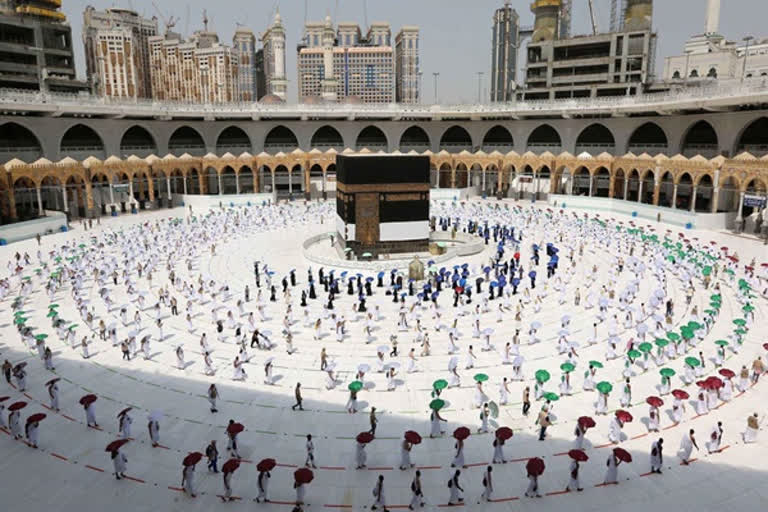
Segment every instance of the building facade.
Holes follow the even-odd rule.
[[[89,5],[83,13],[83,38],[88,82],[94,94],[109,97],[147,98],[151,96],[151,76],[148,38],[157,35],[157,18],[147,19],[140,16],[137,12],[125,9],[110,8],[100,12]]]
[[[652,0],[627,0],[623,14],[624,22],[622,31],[570,37],[564,40],[559,37],[561,0],[536,0],[531,6],[535,19],[532,39],[527,48],[527,62],[525,70],[525,90],[517,94],[520,99],[553,99],[633,95],[645,91],[653,78],[655,62],[656,35],[651,28]]]
[[[517,55],[519,44],[519,17],[515,9],[511,7],[508,0],[503,7],[496,10],[493,17],[492,42],[491,87],[491,101],[496,102],[511,101],[514,97],[516,86]]]
[[[257,85],[256,48],[256,37],[252,31],[244,27],[238,27],[233,37],[232,47],[237,51],[239,56],[238,69],[238,76],[239,100],[245,102],[249,102],[256,101],[259,96]]]
[[[87,90],[86,84],[76,79],[75,63],[72,45],[71,29],[64,14],[60,12],[61,2],[57,0],[1,0],[0,8],[0,88],[9,88],[59,92],[77,92]]]
[[[152,91],[152,98],[160,100],[195,103],[223,103],[239,101],[241,97],[239,86],[239,52],[233,48],[220,44],[215,33],[204,31],[197,31],[188,42],[183,41],[179,34],[169,32],[164,36],[149,37]]]
[[[281,17],[278,10],[275,16],[273,23],[261,37],[263,49],[261,61],[263,65],[263,79],[265,86],[265,90],[259,93],[259,98],[269,94],[285,101],[287,93],[287,86],[285,56],[286,48],[286,36]]]
[[[664,80],[672,82],[692,82],[706,80],[722,80],[751,78],[768,76],[768,39],[760,39],[756,41],[732,42],[719,33],[720,0],[708,0],[707,16],[704,33],[693,36],[685,43],[683,55],[665,57]]]
[[[395,71],[396,83],[396,102],[406,104],[417,104],[421,102],[421,76],[419,48],[419,28],[415,26],[403,26],[395,37],[395,55],[396,67]]]
[[[313,98],[320,98],[325,101],[359,101],[365,103],[391,103],[397,101],[395,51],[393,47],[390,26],[386,23],[373,23],[365,36],[361,36],[360,28],[354,23],[340,23],[338,32],[334,31],[331,20],[328,16],[324,23],[306,23],[303,43],[298,46],[298,74],[299,98],[303,101]],[[418,81],[417,59],[412,70]],[[405,32],[402,39],[413,38],[412,32]],[[404,54],[405,61],[413,56]]]

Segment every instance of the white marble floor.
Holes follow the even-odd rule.
[[[597,310],[584,308],[588,293],[604,285],[620,292],[635,278],[626,270],[617,276],[609,273],[617,248],[598,244],[616,230],[596,228],[577,240],[569,212],[546,218],[540,210],[525,231],[520,251],[528,274],[531,243],[555,242],[561,250],[559,276],[566,274],[566,245],[580,241],[585,245],[566,288],[564,305],[551,280],[538,314],[533,303],[524,305],[520,336],[526,381],[510,383],[510,401],[491,422],[491,434],[479,433],[479,410],[473,407],[476,372],[489,375],[483,389],[490,400],[498,401],[502,377],[511,377],[511,366],[501,365],[503,349],[518,327],[514,317],[519,294],[498,322],[498,299],[480,317],[481,329],[492,328],[493,351],[482,351],[483,340],[473,337],[473,308],[482,301],[476,296],[457,322],[461,386],[443,391],[446,436],[429,440],[429,406],[432,381],[449,378],[448,330],[438,331],[430,310],[414,309],[431,341],[432,355],[418,358],[419,372],[406,374],[407,352],[415,345],[414,316],[407,331],[397,330],[398,307],[375,285],[367,309],[379,306],[382,316],[369,343],[343,284],[334,311],[347,319],[347,334],[340,344],[332,331],[315,341],[312,327],[305,327],[298,297],[307,284],[308,263],[301,258],[300,243],[310,236],[328,231],[333,222],[333,208],[297,204],[266,212],[265,222],[210,230],[217,243],[215,254],[200,239],[191,273],[183,260],[171,261],[180,280],[191,281],[201,275],[231,287],[234,297],[223,305],[233,311],[247,283],[253,297],[244,310],[257,311],[253,260],[269,263],[278,292],[277,303],[264,298],[266,321],[257,322],[279,344],[271,351],[251,350],[245,382],[232,381],[232,362],[239,349],[232,336],[219,342],[209,305],[198,306],[191,334],[184,319],[185,297],[175,289],[181,316],[162,308],[164,338],[160,341],[152,309],[159,287],[168,284],[164,261],[151,280],[136,277],[136,288],[147,292],[147,309],[140,312],[144,334],[152,337],[151,361],[140,355],[125,362],[118,348],[97,339],[87,360],[60,339],[47,316],[50,301],[44,279],[36,276],[38,244],[33,240],[0,248],[1,277],[8,277],[7,261],[26,250],[33,261],[20,275],[31,275],[32,289],[21,308],[35,334],[47,333],[46,343],[54,352],[55,372],[46,371],[36,351],[27,347],[13,324],[12,300],[19,292],[19,277],[11,278],[13,289],[0,304],[0,359],[27,363],[27,388],[24,393],[0,380],[0,396],[10,396],[3,406],[23,399],[22,421],[32,413],[43,412],[38,450],[0,432],[2,503],[19,510],[133,510],[291,510],[296,497],[292,473],[305,462],[305,434],[314,435],[318,468],[306,490],[305,510],[363,510],[370,507],[376,477],[384,474],[388,508],[407,508],[414,469],[398,471],[402,432],[414,429],[425,438],[411,453],[420,472],[428,510],[447,507],[454,445],[450,432],[462,425],[473,431],[466,443],[466,464],[461,476],[466,506],[479,510],[553,510],[571,507],[581,510],[646,510],[653,508],[703,511],[756,509],[768,503],[766,432],[759,432],[757,444],[742,443],[747,416],[755,412],[764,418],[767,377],[701,417],[688,402],[682,423],[673,424],[669,414],[671,396],[663,396],[660,433],[648,433],[646,396],[658,394],[659,372],[652,362],[647,372],[633,365],[631,412],[635,420],[625,425],[621,446],[632,454],[633,462],[619,466],[619,485],[602,486],[612,446],[607,439],[611,416],[594,416],[595,392],[582,392],[583,375],[590,359],[604,362],[597,379],[614,383],[607,409],[619,409],[624,359],[605,360],[609,320],[598,326],[598,344],[586,346]],[[688,355],[705,354],[705,376],[717,375],[714,340],[729,339],[743,304],[736,284],[748,262],[768,263],[768,248],[752,240],[721,233],[686,231],[683,236],[739,254],[735,278],[719,273],[723,307],[712,328]],[[570,339],[579,343],[577,368],[572,377],[573,394],[556,401],[547,439],[539,443],[534,422],[543,402],[534,401],[528,418],[521,414],[522,389],[530,385],[533,399],[533,372],[543,368],[553,376],[544,389],[557,393],[564,356],[557,354],[560,318],[571,314]],[[246,426],[238,441],[243,462],[232,478],[234,502],[223,504],[217,496],[223,493],[222,476],[207,472],[204,460],[196,466],[196,499],[179,491],[183,457],[217,439],[221,464],[227,460],[225,426],[230,418]],[[90,245],[91,239],[146,223],[144,230],[162,237],[176,229],[165,224],[152,233],[154,223],[170,216],[185,219],[187,212],[177,209],[107,219],[87,233],[79,223],[69,232],[44,237],[40,250],[53,268],[47,252],[71,241]],[[368,373],[358,414],[346,413],[347,389],[360,363],[375,365],[377,345],[388,344],[391,334],[397,334],[400,354],[394,359],[402,364],[396,390],[388,391],[384,374]],[[739,354],[728,351],[724,366],[736,372],[767,352],[768,300],[758,294],[767,281],[755,278],[754,315]],[[685,291],[669,262],[666,294],[676,303],[672,331],[691,320],[691,308],[708,309],[710,294],[697,275],[692,305],[685,305]],[[576,418],[587,414],[598,423],[587,434],[585,450],[590,459],[580,467],[583,492],[561,493],[567,485]],[[105,445],[118,437],[117,412],[132,406],[133,440],[122,449],[128,460],[125,480],[116,481]],[[511,426],[515,436],[504,445],[508,464],[495,465],[493,502],[479,504],[483,471],[491,459],[493,431],[498,426]],[[279,279],[295,268],[298,282],[292,294],[294,354],[288,355],[280,332],[286,309]],[[117,324],[120,341],[135,327],[121,325],[118,308],[108,312],[89,274],[83,290],[96,319]],[[464,215],[504,220],[520,229],[531,208],[528,204],[520,212],[488,210],[499,203],[477,201],[466,206]],[[355,470],[355,435],[368,429],[368,412],[375,405],[380,420],[375,439],[367,448],[367,469]],[[79,315],[68,282],[55,296],[61,318],[76,324],[77,339],[93,334]],[[256,463],[267,456],[278,460],[269,485],[270,504],[257,504]],[[526,498],[526,461],[540,456],[547,466],[539,484],[542,498]],[[676,455],[681,438],[694,428],[700,447],[689,466],[682,466]],[[661,436],[665,441],[663,475],[649,474],[650,444]],[[77,401],[88,392],[99,396],[95,406],[99,429],[86,428],[84,411]],[[148,412],[162,410],[160,447],[151,448],[146,428]],[[336,364],[337,386],[328,391],[319,356],[323,346]],[[202,331],[209,337],[216,374],[205,376],[199,342]],[[50,411],[45,381],[59,376],[61,413]],[[723,424],[722,452],[708,454],[704,444],[717,421]],[[129,304],[129,319],[137,309],[122,284],[114,287],[110,278],[108,287],[116,305]],[[607,315],[618,314],[619,352],[638,333],[624,327],[624,317],[614,304]],[[663,364],[678,372],[671,387],[685,389],[695,398],[696,386],[683,386],[683,356]],[[443,323],[451,324],[456,313],[450,291],[439,295]],[[445,264],[486,265],[494,248],[493,239],[483,254]],[[637,307],[655,291],[649,272],[638,284]],[[204,393],[215,382],[221,394],[218,413],[211,413]],[[302,382],[305,411],[293,411],[293,386]],[[320,285],[318,299],[309,303],[310,320],[320,317],[325,296]],[[528,345],[528,329],[532,321],[541,321],[540,344]],[[263,362],[274,356],[274,385],[264,384]],[[649,244],[644,256],[639,241],[634,254],[648,262],[663,249]],[[663,235],[668,228],[676,241],[680,228],[637,222]],[[182,343],[188,367],[177,370],[175,348]],[[544,255],[538,270],[537,291],[547,284]],[[468,345],[474,345],[475,369],[464,369]],[[574,306],[573,292],[579,287],[582,304]],[[119,254],[114,244],[105,248],[105,254]],[[448,212],[450,208],[436,205],[435,212]],[[616,217],[625,227],[632,219]]]

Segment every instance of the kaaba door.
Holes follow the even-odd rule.
[[[355,223],[356,241],[365,246],[371,246],[375,244],[379,241],[380,234],[379,223],[379,193],[358,193],[355,198],[356,209],[355,214]]]

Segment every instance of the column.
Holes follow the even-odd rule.
[[[719,198],[719,194],[720,190],[718,186],[714,186],[713,191],[711,205],[711,213],[716,213],[718,208]]]
[[[167,198],[168,204],[170,207],[171,203],[171,197],[172,199],[171,192],[171,186],[170,177],[166,175],[166,180]]]
[[[69,210],[68,209],[68,200],[66,186],[62,184],[61,189],[63,200],[63,210],[66,214]]]
[[[452,168],[451,171],[451,178],[450,182],[451,184],[451,188],[455,189],[456,187],[456,182],[455,169]]]
[[[741,232],[744,220],[742,216],[742,212],[743,208],[745,192],[740,190],[739,197],[739,202],[736,219],[735,218],[736,223],[736,227],[737,231]],[[38,189],[38,199],[39,197],[39,187]]]
[[[270,171],[271,177],[271,187],[274,200],[277,201],[277,193],[275,179],[275,175],[274,171]]]
[[[9,214],[10,219],[17,219],[17,213],[16,208],[15,197],[13,188],[12,183],[7,192],[8,196]]]
[[[222,180],[221,173],[217,171],[218,194],[218,195],[222,195],[223,193],[222,184]]]
[[[678,190],[678,184],[674,184],[673,187],[673,195],[671,203],[671,207],[672,209],[676,209],[676,202]]]
[[[593,181],[594,179],[592,174],[589,174],[589,190],[588,197],[592,197],[593,195]]]
[[[692,189],[691,202],[689,210],[691,212],[695,212],[695,207],[697,196],[697,185],[694,185]]]
[[[660,190],[660,182],[658,181],[654,181],[654,187],[653,198],[652,202],[654,206],[658,206],[659,202]]]
[[[481,179],[481,186],[482,194],[485,194],[486,192],[486,173],[485,169],[482,170]]]
[[[293,192],[292,185],[292,178],[293,172],[292,170],[288,172],[289,184],[288,182],[289,197],[293,198],[292,197]]]
[[[440,183],[440,179],[441,171],[440,169],[436,169],[437,181],[436,188],[439,189],[441,188]]]
[[[641,178],[638,185],[638,196],[637,201],[638,203],[642,203],[642,199],[643,187],[644,182],[642,178]]]
[[[240,188],[239,177],[239,173],[237,173],[235,174],[236,180],[236,194],[240,195]]]
[[[628,176],[625,175],[624,184],[623,196],[623,200],[627,200],[628,196],[628,187],[629,183]]]
[[[129,203],[133,203],[135,201],[134,196],[133,179],[131,178],[129,178],[129,197],[130,195]]]
[[[112,182],[109,182],[109,183],[110,203],[113,204],[115,203],[114,195],[114,191]]]
[[[42,187],[38,186],[36,188],[36,192],[39,211],[39,216],[44,216],[44,211],[41,194],[41,188]],[[742,196],[743,198],[743,193]]]
[[[185,174],[184,173],[182,177],[183,179],[183,194],[186,195],[187,195],[187,175]]]

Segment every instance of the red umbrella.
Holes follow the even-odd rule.
[[[633,419],[632,415],[628,412],[623,410],[619,410],[615,412],[617,419],[623,423],[627,423],[632,421]]]
[[[717,389],[722,388],[724,384],[722,380],[719,378],[715,376],[710,376],[705,380],[705,384],[707,389]]]
[[[654,396],[649,396],[646,400],[647,403],[653,407],[661,407],[664,403],[662,399],[658,397]]]
[[[578,425],[583,429],[592,428],[596,426],[596,423],[593,418],[592,418],[588,416],[583,416],[578,419]]]
[[[504,426],[499,428],[498,428],[495,433],[496,437],[501,440],[505,441],[513,437],[513,432],[511,428]]]
[[[202,460],[203,454],[199,452],[190,452],[183,460],[183,466],[193,466]]]
[[[120,439],[114,441],[110,443],[106,446],[105,451],[110,452],[112,452],[118,450],[124,445],[130,441],[127,439]]]
[[[237,434],[241,433],[244,429],[243,425],[239,423],[233,423],[227,426],[227,433],[232,434]]]
[[[265,458],[258,463],[256,467],[259,472],[263,472],[270,471],[276,467],[276,463],[275,459],[269,458]]]
[[[22,401],[21,401],[11,404],[8,408],[9,411],[15,411],[20,410],[27,406],[27,403]]]
[[[78,401],[81,405],[85,406],[89,405],[97,400],[97,396],[93,394],[89,394],[84,396]]]
[[[308,484],[313,480],[314,476],[312,471],[308,468],[300,468],[294,472],[294,479],[297,484]]]
[[[579,450],[573,449],[568,452],[568,454],[572,459],[577,461],[580,462],[584,462],[588,460],[588,456],[583,450]]]
[[[678,389],[676,389],[671,392],[674,397],[680,400],[684,400],[689,398],[689,394],[686,391]]]
[[[462,440],[466,439],[470,436],[470,432],[469,428],[465,427],[458,427],[454,432],[452,436],[458,440]]]
[[[17,371],[22,369],[26,367],[28,363],[26,362],[21,362],[14,366],[13,371]]]
[[[369,443],[374,439],[374,435],[372,433],[368,432],[362,432],[357,435],[356,439],[358,443],[365,444]]]
[[[0,403],[4,402],[10,399],[10,396],[4,396],[0,397]]]
[[[223,465],[222,470],[223,473],[231,473],[238,469],[240,465],[240,463],[239,459],[233,458],[231,459],[230,459]]]
[[[132,410],[132,407],[128,407],[119,412],[117,416],[118,418],[125,414],[131,410]]]
[[[737,257],[732,255],[733,256],[728,256],[728,259],[732,261],[733,262],[737,262],[739,261]]]
[[[728,247],[724,246],[723,245],[720,249],[722,250],[720,251],[728,251]]]
[[[764,349],[767,350],[768,350],[768,343],[764,343],[763,346]]]
[[[26,420],[26,424],[33,423],[41,421],[45,418],[46,418],[46,414],[42,413],[37,413],[30,415]]]
[[[46,382],[45,386],[49,386],[61,380],[61,378],[57,378],[59,377],[52,379],[47,382]]]
[[[632,462],[632,458],[631,454],[622,448],[614,448],[613,453],[620,461],[625,462],[627,463]]]
[[[699,381],[696,381],[696,385],[701,388],[706,388],[707,385],[706,382],[703,380]]]
[[[407,441],[412,444],[420,444],[422,440],[421,436],[420,436],[417,432],[413,431],[408,430],[410,431],[406,431],[404,436]]]
[[[736,375],[735,374],[732,370],[725,368],[719,370],[719,374],[728,379],[732,378]]]
[[[526,468],[528,475],[536,476],[540,476],[544,472],[545,466],[544,461],[538,457],[534,457],[529,459],[526,465]]]

